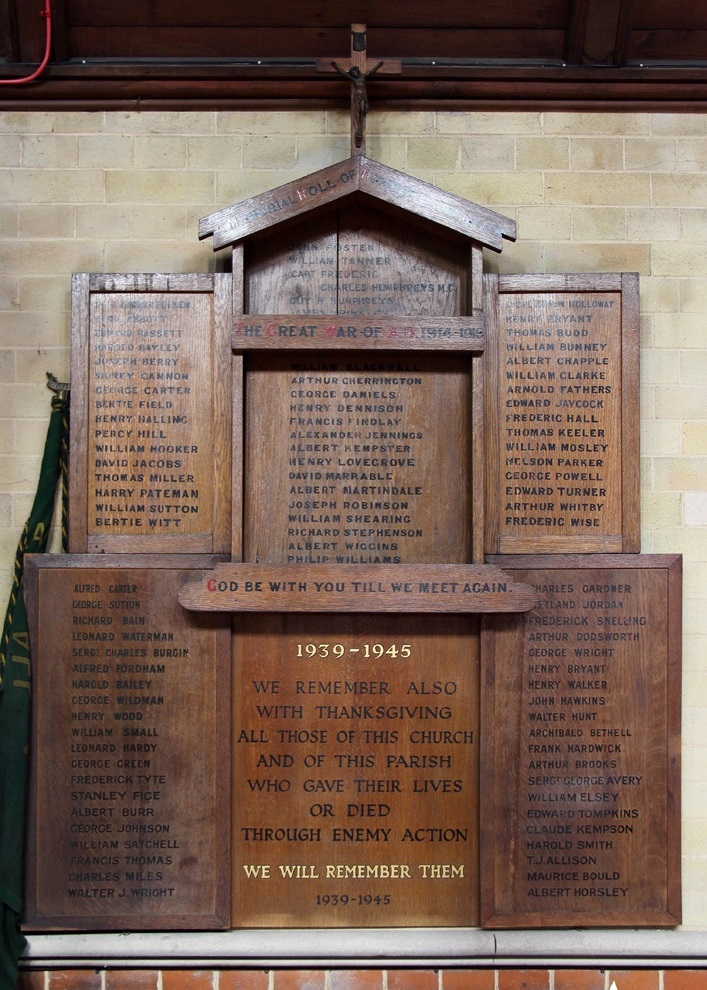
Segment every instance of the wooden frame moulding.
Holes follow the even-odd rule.
[[[231,344],[232,425],[231,432],[231,497],[232,501],[231,524],[231,560],[238,561],[243,560],[244,520],[244,493],[245,387],[245,359],[243,354],[234,351]],[[232,335],[233,327],[244,311],[244,246],[242,242],[232,247],[231,318],[230,330]]]

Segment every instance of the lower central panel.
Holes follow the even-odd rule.
[[[329,927],[478,926],[478,802],[479,638],[477,619],[469,616],[269,614],[237,618],[234,630],[234,710],[233,927]]]

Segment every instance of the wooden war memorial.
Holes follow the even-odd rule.
[[[638,468],[638,278],[634,274],[485,276],[483,256],[516,237],[513,221],[367,158],[365,75],[396,66],[366,58],[364,26],[354,24],[352,58],[332,66],[352,84],[351,158],[203,218],[198,235],[232,254],[231,272],[214,275],[76,274],[73,285],[70,554],[28,563],[36,687],[27,926],[34,930],[463,927],[668,926],[680,923],[679,826],[680,558],[640,556]]]

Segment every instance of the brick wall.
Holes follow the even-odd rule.
[[[528,969],[500,970],[489,969],[429,970],[284,970],[267,972],[247,970],[108,970],[84,970],[23,973],[17,990],[707,990],[707,970],[666,970]]]
[[[682,552],[685,557],[684,615],[683,838],[684,928],[707,930],[707,557],[707,127],[707,115],[672,114],[454,113],[374,113],[369,118],[368,155],[518,220],[518,243],[486,258],[487,269],[508,272],[639,271],[641,278],[642,338],[642,478],[643,552]],[[71,271],[207,271],[227,261],[196,238],[198,217],[348,156],[348,118],[341,112],[281,113],[8,113],[0,116],[0,566],[8,591],[15,546],[33,496],[49,410],[44,371],[68,377]],[[443,990],[483,987],[609,987],[613,978],[618,989],[703,986],[702,974],[519,971],[389,971],[328,974],[326,989]],[[27,987],[238,987],[273,990],[260,973],[130,973],[26,974]],[[325,987],[325,973],[277,973],[274,990]]]

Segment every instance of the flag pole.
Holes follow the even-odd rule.
[[[58,481],[64,475],[68,454],[68,428],[69,386],[49,376],[48,385],[54,392],[37,490],[32,508],[17,546],[12,585],[0,645],[0,990],[15,990],[18,973],[18,962],[27,942],[19,927],[23,896],[23,859],[29,750],[31,680],[29,635],[23,592],[24,557],[26,553],[44,553],[47,549]]]

